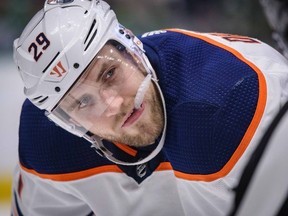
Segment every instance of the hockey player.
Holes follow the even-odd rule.
[[[139,39],[130,31],[119,24],[114,13],[104,1],[94,0],[47,0],[42,10],[37,13],[14,43],[14,59],[25,86],[24,91],[28,99],[23,105],[19,133],[19,164],[15,172],[13,188],[13,215],[95,215],[100,216],[195,215],[226,215],[231,207],[233,194],[231,190],[236,186],[243,167],[273,118],[288,98],[288,68],[286,59],[271,47],[256,39],[242,36],[214,33],[201,33],[178,29],[166,29],[143,34]]]

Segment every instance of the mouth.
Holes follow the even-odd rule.
[[[126,114],[126,119],[122,126],[122,128],[127,127],[131,125],[137,121],[139,119],[143,112],[145,108],[144,104],[141,104],[141,105],[139,109],[135,109],[135,107],[132,111],[132,112],[127,115]]]

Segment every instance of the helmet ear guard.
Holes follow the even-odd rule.
[[[44,7],[32,18],[23,31],[20,37],[15,40],[13,44],[13,58],[24,84],[24,93],[29,100],[36,106],[41,109],[45,109],[48,117],[58,125],[73,134],[84,138],[92,143],[92,147],[110,160],[118,164],[127,165],[136,165],[144,163],[150,160],[158,154],[164,144],[166,125],[166,114],[164,100],[163,96],[157,82],[156,74],[144,52],[142,42],[129,30],[119,24],[115,14],[106,2],[98,0],[46,0]],[[123,45],[122,49],[126,48],[131,53],[141,60],[143,66],[148,74],[145,82],[140,87],[137,93],[137,100],[135,100],[135,107],[139,107],[151,78],[156,84],[162,98],[165,116],[164,128],[161,140],[156,149],[147,157],[140,161],[133,163],[117,160],[113,155],[103,144],[101,140],[98,136],[91,133],[84,128],[75,124],[71,124],[68,119],[60,118],[52,113],[57,105],[85,70],[98,52],[109,40],[114,40]]]

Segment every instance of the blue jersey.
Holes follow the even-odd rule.
[[[16,170],[14,184],[14,199],[15,213],[26,215],[34,215],[38,210],[42,214],[55,211],[59,215],[136,215],[217,215],[224,215],[228,212],[232,200],[231,189],[236,185],[243,166],[265,130],[268,124],[287,98],[288,65],[285,59],[277,52],[267,45],[256,39],[234,35],[192,32],[178,29],[171,29],[145,33],[141,38],[146,54],[155,70],[165,99],[167,112],[167,129],[164,147],[156,157],[145,164],[134,166],[116,165],[95,153],[88,142],[65,131],[46,118],[43,111],[39,110],[27,100],[23,105],[19,133],[19,165]],[[118,157],[133,160],[143,158],[153,150],[154,146],[135,148],[104,141]],[[37,184],[42,185],[40,191],[35,192]],[[28,196],[35,197],[27,202]],[[43,198],[42,203],[37,197]],[[53,210],[56,205],[61,207]]]

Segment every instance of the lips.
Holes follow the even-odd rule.
[[[129,114],[127,118],[123,124],[122,127],[127,127],[131,125],[139,119],[139,118],[142,114],[144,110],[144,104],[141,104],[140,108],[136,110],[137,109],[133,109],[133,111]]]

